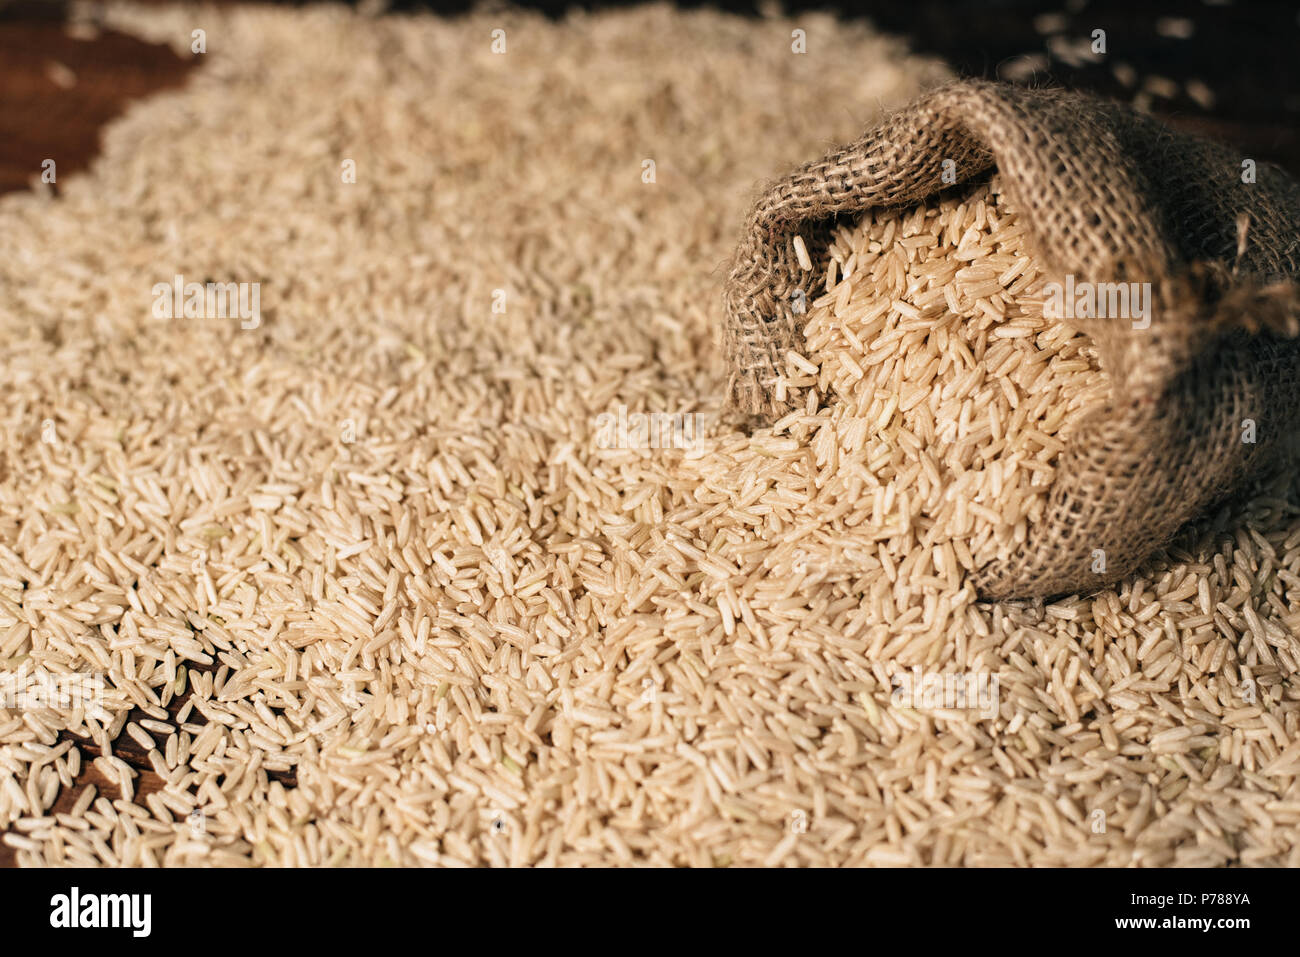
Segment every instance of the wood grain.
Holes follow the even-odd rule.
[[[41,173],[43,160],[54,159],[59,179],[86,168],[100,150],[100,130],[134,99],[181,84],[197,61],[179,57],[171,48],[145,42],[122,33],[100,28],[93,38],[68,36],[64,4],[44,4],[34,8],[10,4],[0,7],[0,193],[24,189]]]

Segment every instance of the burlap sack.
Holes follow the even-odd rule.
[[[831,228],[870,207],[913,204],[944,189],[945,159],[960,184],[998,167],[1006,194],[1027,224],[1029,246],[1052,275],[1090,282],[1150,282],[1152,309],[1150,328],[1136,329],[1129,319],[1072,319],[1070,324],[1092,337],[1113,384],[1113,405],[1081,427],[1060,460],[1045,519],[1031,531],[1023,552],[976,572],[975,585],[988,598],[1042,597],[1089,590],[1127,575],[1207,506],[1243,485],[1273,461],[1279,438],[1295,430],[1300,403],[1300,311],[1295,280],[1300,266],[1300,187],[1278,169],[1259,163],[1254,183],[1243,182],[1244,158],[1238,151],[1179,134],[1118,104],[1074,94],[966,80],[934,91],[847,146],[803,167],[767,188],[750,216],[725,288],[729,409],[753,425],[769,424],[809,399],[795,390],[778,402],[773,384],[786,369],[786,352],[802,348],[803,305],[821,294]],[[791,242],[801,234],[815,264],[811,273],[800,270]]]

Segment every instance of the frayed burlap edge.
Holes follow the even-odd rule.
[[[1034,598],[1092,589],[1126,576],[1189,520],[1268,466],[1279,438],[1296,428],[1300,391],[1300,347],[1294,341],[1300,315],[1300,187],[1279,170],[1260,163],[1255,182],[1242,182],[1242,157],[1224,147],[1177,133],[1120,105],[1077,94],[965,80],[937,89],[850,144],[772,184],[754,205],[725,287],[728,410],[734,420],[761,427],[820,400],[805,390],[779,387],[790,351],[801,352],[804,305],[820,294],[832,229],[870,208],[915,204],[953,185],[968,182],[997,166],[1006,195],[1027,225],[1026,241],[1050,274],[1075,276],[1076,281],[1151,283],[1153,308],[1150,326],[1139,330],[1126,319],[1078,319],[1071,322],[1093,339],[1114,390],[1110,410],[1079,428],[1061,458],[1045,516],[1016,555],[976,571],[974,584],[986,598]],[[801,270],[792,240],[802,236],[814,268]]]

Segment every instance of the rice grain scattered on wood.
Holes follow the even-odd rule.
[[[818,17],[756,21],[654,7],[552,22],[521,13],[366,20],[337,9],[204,9],[211,58],[185,89],[138,105],[109,129],[100,163],[51,198],[33,192],[0,199],[0,372],[9,388],[0,416],[0,654],[5,668],[105,677],[104,713],[61,707],[0,710],[0,827],[21,864],[534,865],[1300,865],[1299,699],[1300,493],[1286,478],[1212,519],[1128,585],[1051,603],[977,603],[964,570],[1017,540],[1049,483],[1060,440],[1106,393],[1087,342],[1041,320],[1035,274],[993,185],[932,208],[881,214],[842,233],[788,377],[824,400],[750,436],[714,424],[678,447],[635,442],[643,416],[717,413],[718,276],[755,181],[800,159],[808,142],[847,141],[865,118],[825,104],[901,104],[942,72],[865,29]],[[149,287],[175,276],[263,283],[263,324],[150,317]],[[113,5],[107,25],[188,43],[191,10]],[[112,744],[120,732],[150,750],[165,786],[145,796]],[[108,784],[54,813],[64,782],[93,763]],[[819,39],[816,59],[790,53],[795,26]],[[620,442],[600,442],[603,416],[630,423]],[[508,53],[492,54],[491,30],[506,29]]]

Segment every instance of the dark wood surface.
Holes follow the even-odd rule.
[[[907,38],[914,49],[943,57],[961,74],[1094,90],[1141,106],[1175,126],[1236,143],[1245,157],[1276,162],[1300,176],[1300,70],[1295,69],[1300,43],[1300,21],[1294,4],[1269,2],[1209,6],[1197,3],[1143,4],[1116,2],[1053,4],[1008,0],[958,4],[926,0],[857,3],[842,13],[867,16],[883,29]],[[87,167],[99,150],[101,129],[134,99],[181,84],[202,59],[182,57],[168,48],[86,23],[69,31],[69,5],[61,0],[0,0],[0,193],[28,188],[46,159],[55,159],[60,179]],[[80,778],[58,796],[53,813],[67,812],[88,785],[112,800],[120,797],[116,784],[104,779],[91,763],[100,751],[90,742],[75,738],[84,755]],[[113,745],[114,754],[135,769],[136,801],[162,787],[143,749],[125,733]],[[1071,55],[1068,48],[1096,29],[1106,30],[1107,54],[1097,62]],[[568,6],[602,6],[598,3],[523,2],[557,16]],[[719,0],[712,5],[749,14],[754,5],[735,0]],[[835,7],[825,2],[786,2],[786,10]],[[396,0],[388,6],[404,10],[428,8],[429,4]],[[0,866],[13,865],[14,851],[0,842]],[[471,3],[433,4],[443,12],[460,12]],[[292,774],[274,775],[289,788],[295,784]],[[168,712],[174,717],[186,698],[173,700]]]
[[[61,3],[0,5],[0,193],[23,189],[40,173],[43,160],[54,159],[60,179],[85,167],[99,150],[100,129],[133,99],[181,84],[196,60],[183,59],[171,50],[112,30],[82,31],[71,37],[63,20],[66,10]]]

